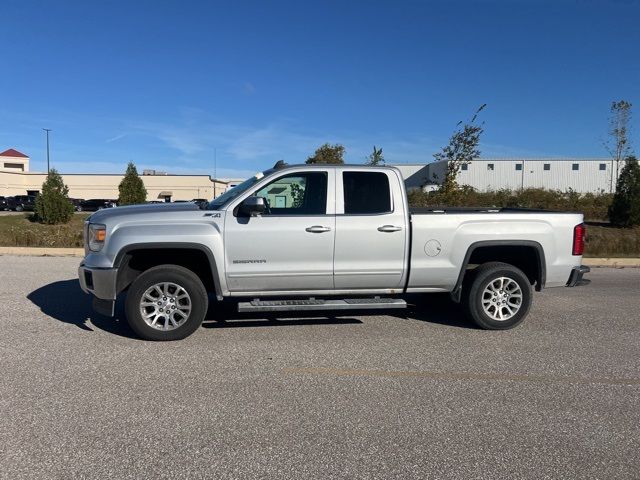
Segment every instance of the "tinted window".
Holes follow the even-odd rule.
[[[494,165],[493,163],[489,163],[488,165],[487,163],[487,170],[493,171],[494,169]]]
[[[461,170],[465,171],[468,170],[468,164],[462,164],[461,169]]]
[[[600,164],[599,165],[599,170],[603,170],[602,171],[606,170],[606,164],[602,163]]]
[[[576,171],[579,170],[579,164],[575,163],[573,164],[572,165],[572,170]]]
[[[389,181],[387,175],[382,172],[343,172],[344,199],[344,206],[345,214],[374,214],[387,213],[391,211],[391,199]]]
[[[317,215],[326,213],[327,185],[327,172],[307,172],[286,175],[278,178],[256,192],[255,195],[266,199],[269,207],[262,215]]]
[[[515,170],[519,171],[522,170],[522,164],[520,163],[516,164],[515,165]]]
[[[548,163],[545,163],[543,167],[544,170],[548,171],[550,170],[550,166],[552,166]]]

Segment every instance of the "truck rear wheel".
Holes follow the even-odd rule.
[[[482,264],[470,273],[470,277],[463,287],[463,306],[469,317],[479,326],[484,329],[503,330],[512,328],[523,322],[529,311],[532,299],[532,287],[526,275],[519,269],[509,264],[497,262]]]
[[[125,307],[127,320],[132,329],[143,339],[157,341],[167,341],[183,339],[197,330],[201,324],[207,311],[208,305],[207,292],[200,279],[191,271],[183,267],[175,265],[161,265],[145,271],[133,282],[128,292]]]

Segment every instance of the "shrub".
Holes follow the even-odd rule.
[[[125,175],[118,187],[119,191],[118,206],[145,203],[147,195],[147,191],[142,180],[138,174],[136,167],[133,162],[129,162],[127,168]]]
[[[55,169],[51,169],[43,185],[41,194],[37,196],[35,203],[35,215],[37,220],[43,223],[54,225],[53,224],[67,223],[73,214],[74,208],[68,197],[68,188],[64,183],[61,177]]]
[[[591,193],[581,194],[571,190],[565,192],[541,189],[528,189],[513,191],[507,189],[485,192],[479,192],[471,187],[465,185],[449,191],[439,190],[433,192],[409,191],[409,202],[412,207],[444,207],[449,206],[472,207],[489,207],[502,208],[506,207],[527,208],[583,212],[587,220],[603,220],[607,218],[607,211],[612,199],[612,195],[604,193],[596,194]]]
[[[640,165],[635,157],[629,157],[624,167],[621,172],[616,185],[616,192],[609,210],[609,219],[613,224],[624,227],[630,227],[636,225],[640,225]]]

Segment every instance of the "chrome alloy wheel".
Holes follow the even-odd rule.
[[[518,283],[513,279],[506,277],[498,277],[490,282],[483,291],[482,298],[482,306],[485,313],[494,320],[499,321],[505,321],[510,319],[517,314],[522,305],[523,297],[522,291]]]
[[[147,325],[159,330],[167,331],[176,329],[185,323],[189,317],[191,311],[192,305],[190,296],[184,288],[177,284],[169,282],[164,282],[153,285],[145,291],[140,300],[140,310],[142,317]]]

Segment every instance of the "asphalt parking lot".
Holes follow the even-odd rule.
[[[135,339],[125,323],[93,315],[89,297],[80,292],[75,276],[79,258],[0,257],[0,359],[0,478],[31,478],[320,478],[414,479],[437,478],[640,478],[640,269],[594,269],[590,287],[550,289],[536,295],[529,321],[513,331],[489,332],[478,330],[461,318],[460,311],[443,296],[411,298],[417,304],[405,312],[382,315],[357,314],[331,318],[313,316],[256,318],[235,313],[232,304],[211,309],[203,327],[190,338],[176,343],[149,343]]]

